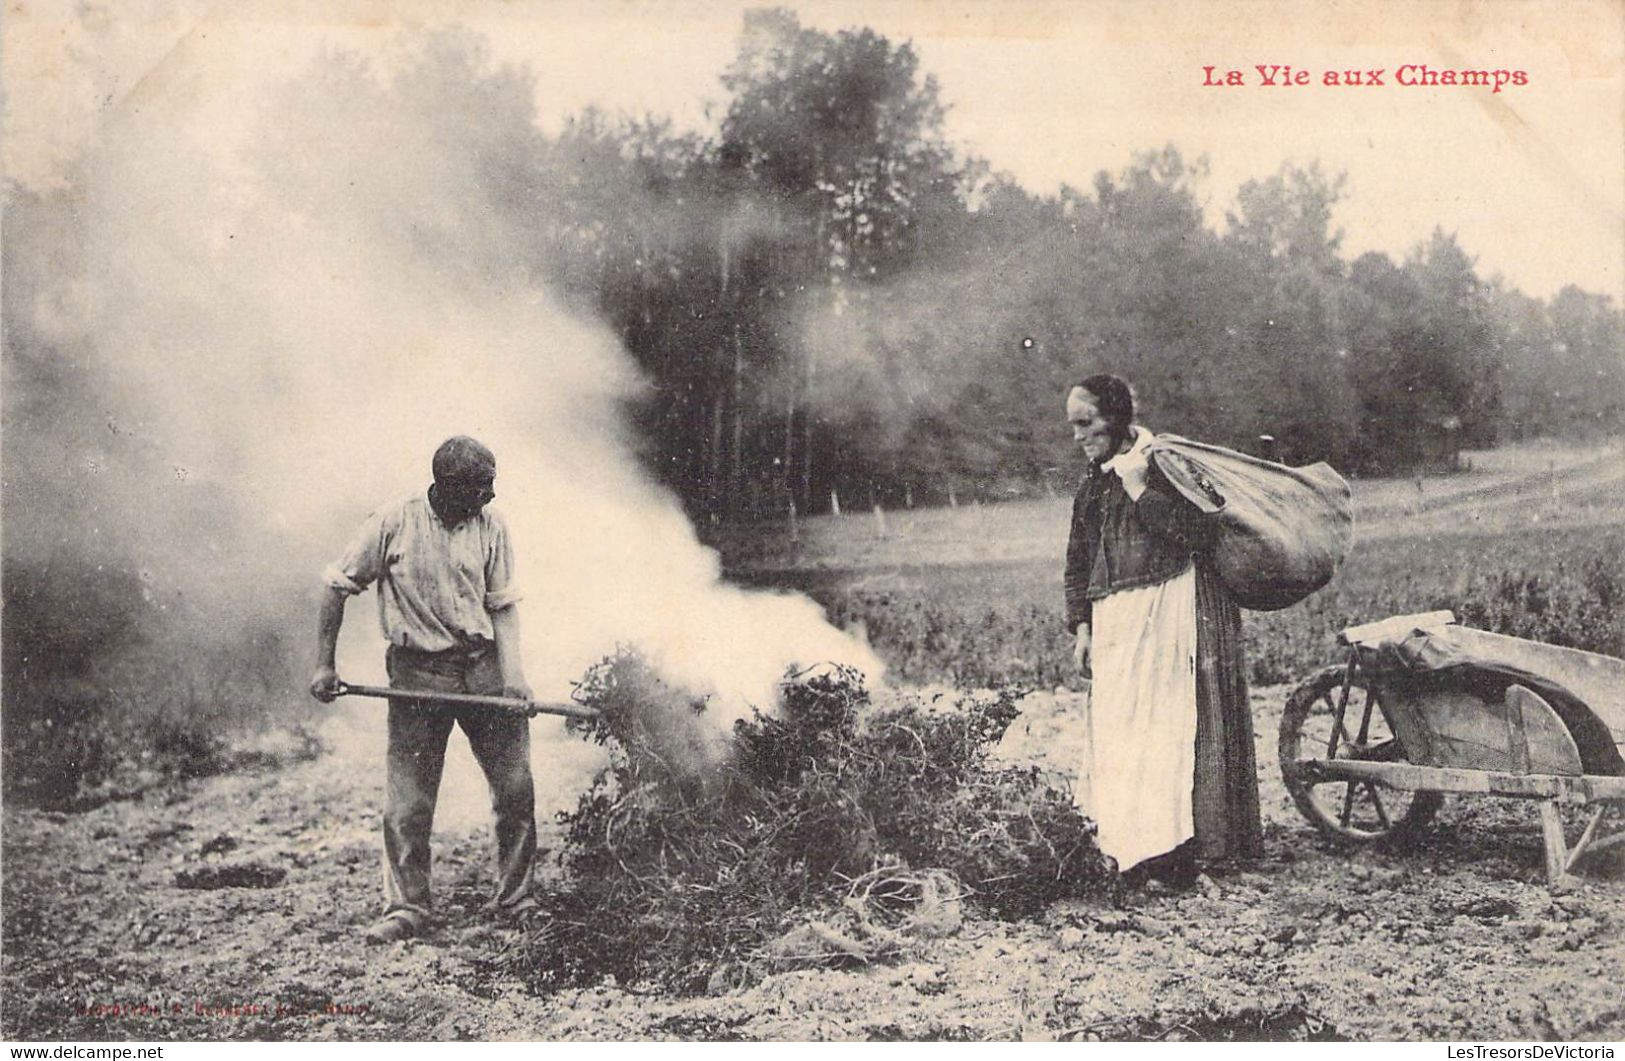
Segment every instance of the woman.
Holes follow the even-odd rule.
[[[1087,377],[1067,393],[1066,416],[1089,464],[1075,501],[1065,570],[1067,621],[1075,636],[1075,661],[1093,678],[1084,757],[1074,798],[1082,811],[1097,822],[1099,848],[1131,876],[1164,875],[1193,880],[1197,856],[1205,860],[1257,857],[1262,849],[1257,780],[1238,608],[1204,557],[1212,529],[1146,459],[1153,434],[1134,423],[1134,399],[1127,382],[1105,374]]]

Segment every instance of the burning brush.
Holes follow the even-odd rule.
[[[610,760],[573,812],[565,814],[564,885],[542,898],[545,912],[520,954],[521,971],[537,988],[590,984],[605,979],[692,990],[737,984],[779,969],[883,961],[957,929],[965,913],[1018,918],[1039,912],[1053,899],[1092,892],[1106,879],[1090,822],[1077,814],[1067,795],[1047,786],[1036,771],[991,766],[988,753],[1018,712],[1016,692],[964,697],[952,703],[907,696],[877,707],[855,671],[838,667],[786,676],[777,710],[719,728],[702,700],[665,681],[644,657],[626,651],[592,669],[574,695],[594,716],[569,722],[570,727],[609,748]]]

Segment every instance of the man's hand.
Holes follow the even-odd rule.
[[[534,700],[534,693],[523,675],[504,677],[503,697],[512,699],[528,701]]]
[[[1091,675],[1091,643],[1092,635],[1090,623],[1080,623],[1077,628],[1073,656],[1076,667],[1086,676]]]
[[[328,666],[319,666],[316,670],[310,685],[310,692],[313,697],[325,703],[331,703],[339,694],[340,681],[335,668]]]

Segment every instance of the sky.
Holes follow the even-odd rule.
[[[1547,298],[1568,282],[1618,298],[1625,293],[1625,5],[1613,0],[1365,0],[1188,0],[1177,2],[932,0],[812,0],[788,5],[809,25],[832,30],[860,24],[912,45],[942,86],[950,138],[1038,192],[1089,186],[1096,171],[1121,169],[1138,152],[1170,143],[1211,165],[1201,190],[1212,221],[1219,225],[1240,184],[1291,163],[1347,173],[1344,201],[1335,215],[1348,256],[1376,249],[1400,258],[1436,225],[1457,233],[1485,276],[1500,274],[1528,293]],[[22,185],[49,185],[97,133],[98,115],[160,96],[189,96],[229,143],[263,79],[290,76],[318,47],[344,47],[387,61],[409,30],[458,23],[488,34],[496,59],[531,69],[544,128],[591,104],[614,113],[666,115],[685,128],[713,129],[724,99],[718,76],[734,52],[743,11],[761,4],[732,0],[626,0],[590,3],[513,0],[404,0],[388,4],[173,0],[25,0],[9,6],[4,26],[5,168]],[[1524,72],[1527,84],[1489,87],[1399,85],[1395,77],[1405,64]],[[1321,80],[1326,70],[1381,70],[1382,85],[1328,87]],[[1310,72],[1309,85],[1260,84],[1259,64]],[[1247,85],[1204,85],[1204,66],[1242,71]]]

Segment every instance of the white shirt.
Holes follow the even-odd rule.
[[[324,570],[325,584],[353,596],[377,581],[380,623],[385,637],[392,644],[427,653],[474,647],[495,640],[491,614],[515,604],[521,597],[513,581],[514,563],[511,541],[502,516],[488,508],[450,528],[435,513],[425,494],[418,494],[374,512],[362,524],[341,559]]]

